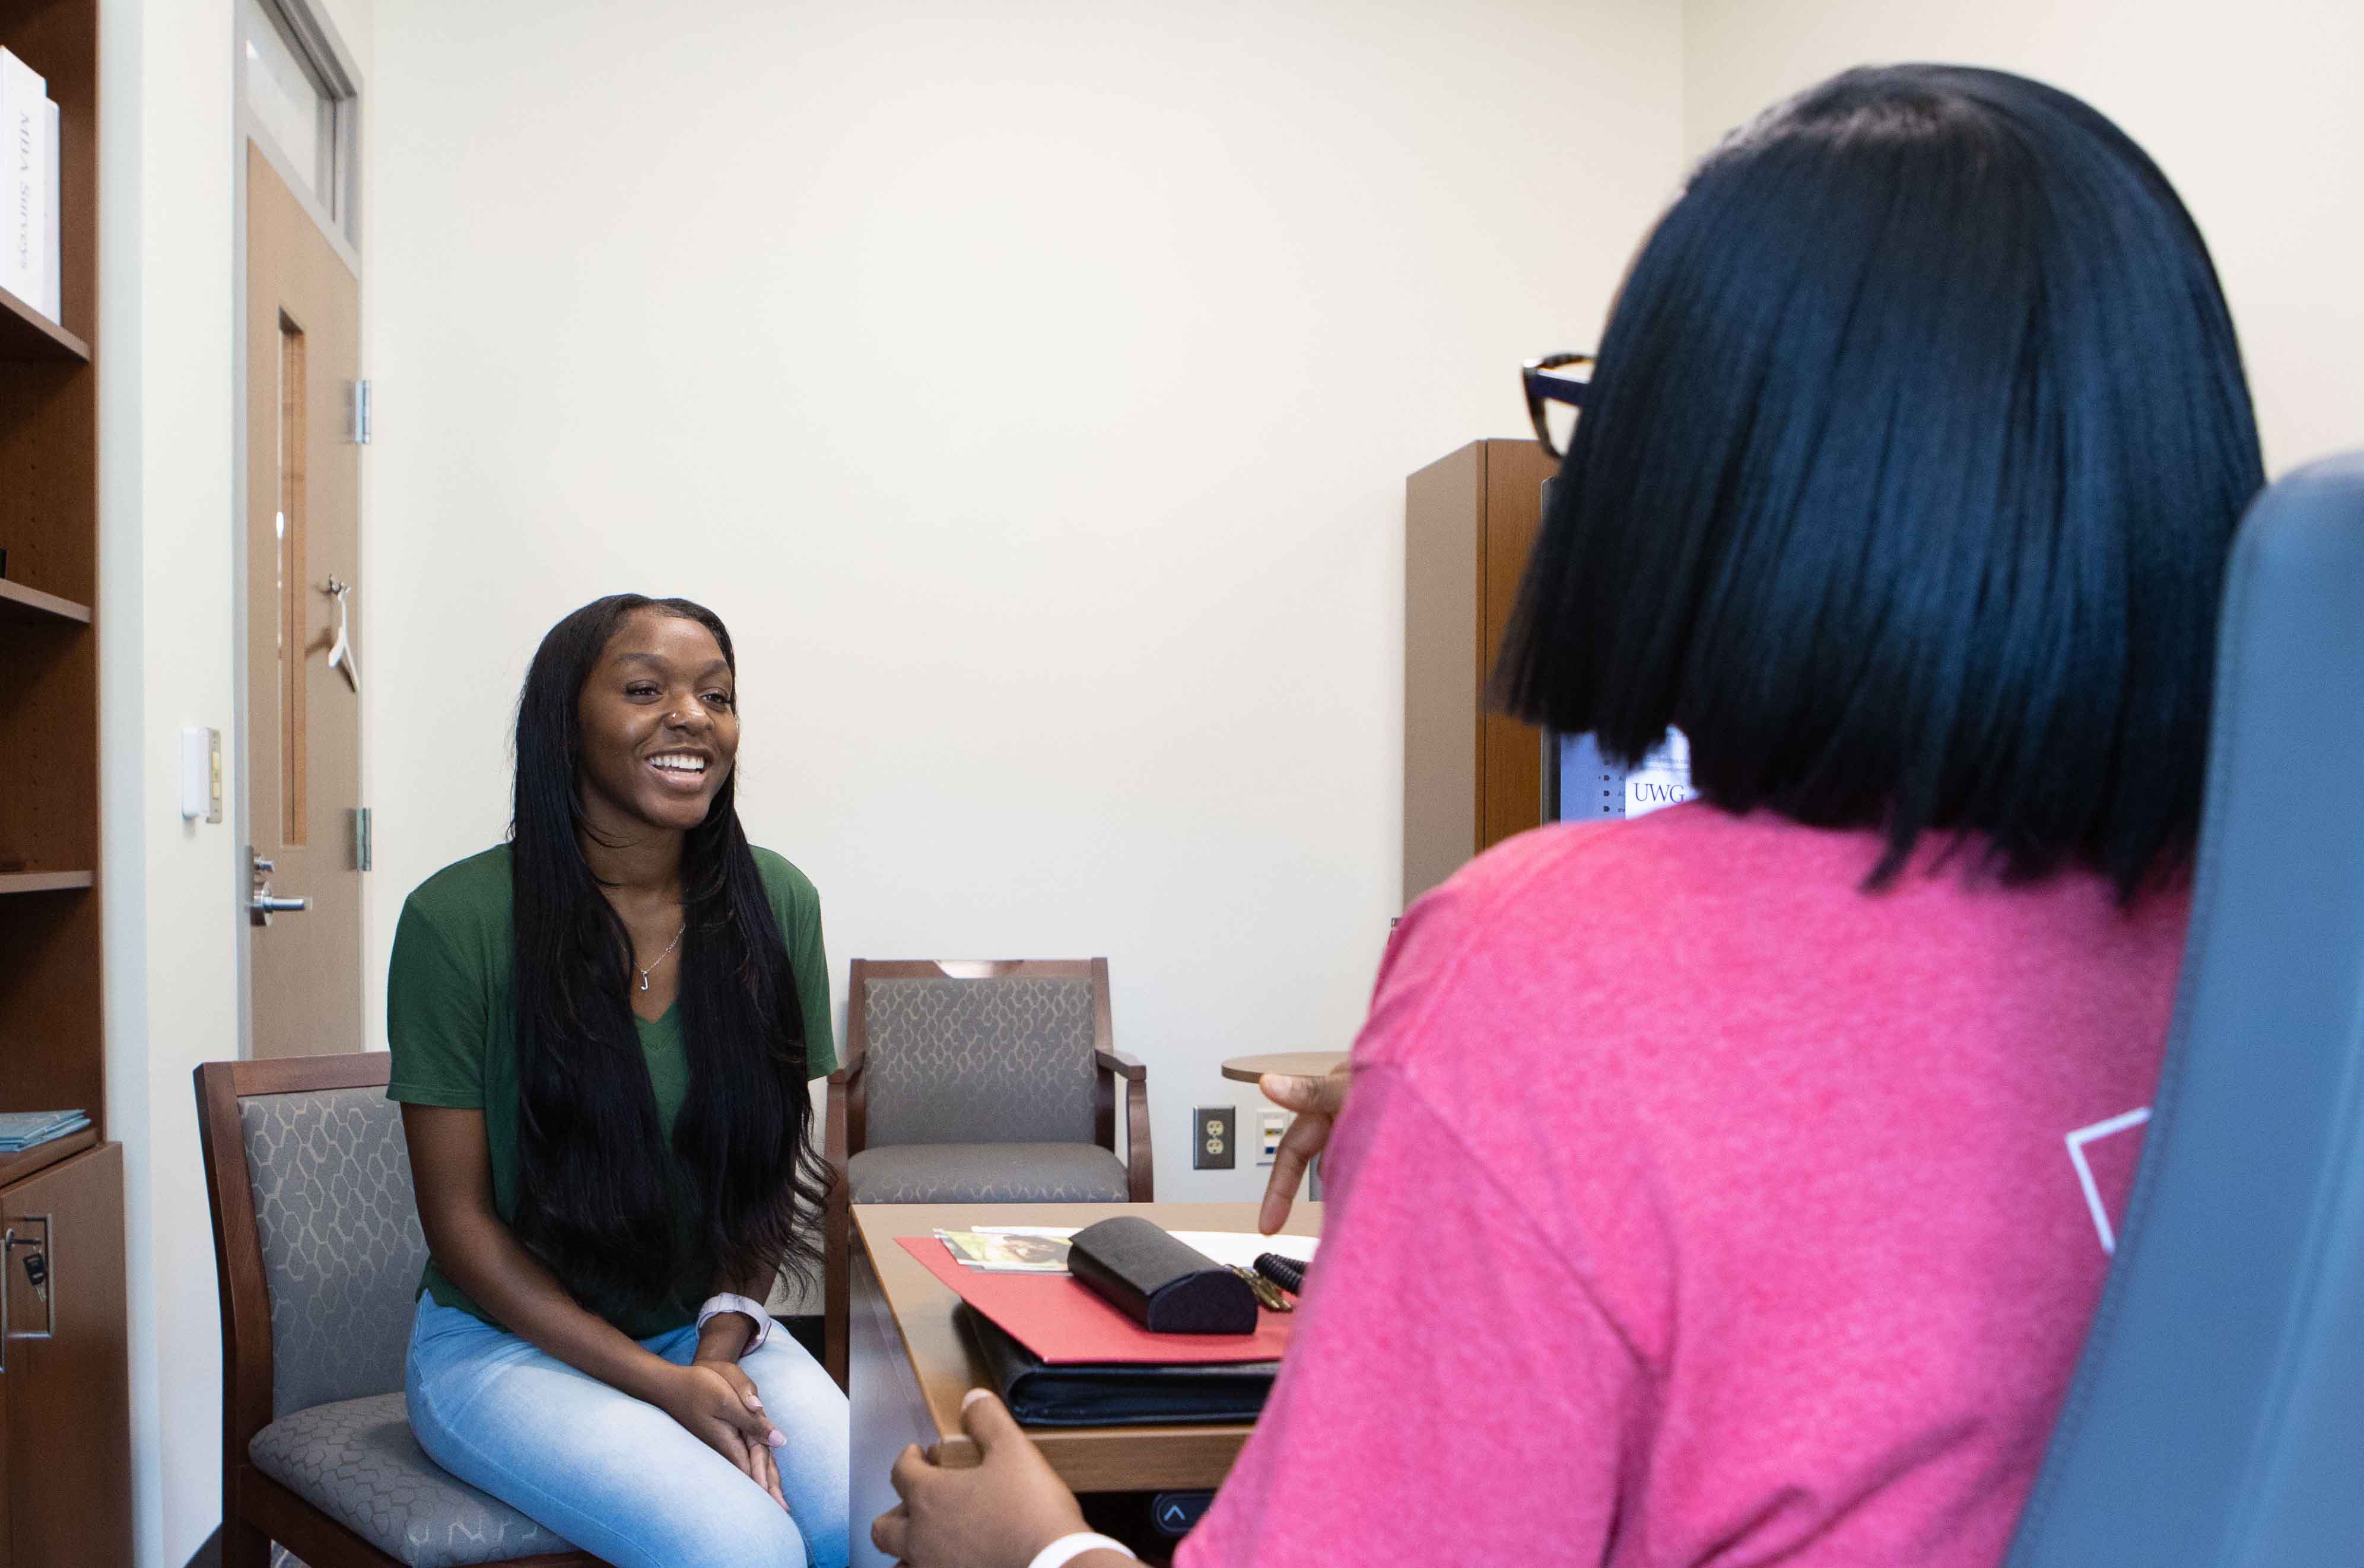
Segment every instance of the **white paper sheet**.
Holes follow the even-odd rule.
[[[1252,1268],[1257,1256],[1269,1251],[1307,1262],[1313,1257],[1319,1238],[1287,1234],[1268,1237],[1254,1232],[1176,1230],[1169,1233],[1221,1265]],[[978,1233],[1073,1237],[1076,1228],[998,1227],[977,1227]]]
[[[1319,1238],[1291,1235],[1265,1236],[1253,1232],[1231,1232],[1176,1230],[1170,1233],[1221,1264],[1251,1269],[1258,1256],[1268,1251],[1305,1262],[1312,1258]]]

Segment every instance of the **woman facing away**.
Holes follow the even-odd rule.
[[[407,1361],[407,1414],[423,1449],[440,1464],[619,1568],[818,1568],[845,1562],[849,1427],[844,1396],[806,1351],[775,1329],[763,1305],[783,1265],[809,1270],[823,1178],[811,1151],[808,1082],[834,1062],[818,896],[793,864],[748,842],[735,809],[736,668],[730,634],[712,612],[687,601],[616,595],[576,610],[548,633],[532,661],[519,709],[512,841],[445,868],[411,894],[399,922],[389,979],[390,1096],[401,1102],[429,1259]]]
[[[1389,945],[1331,1149],[1325,1236],[1283,1370],[1253,1439],[1176,1562],[1990,1568],[2003,1557],[2098,1299],[2140,1134],[2100,1135],[2147,1104],[2160,1063],[2189,908],[2220,577],[2236,521],[2263,474],[2235,335],[2201,236],[2153,162],[2104,117],[2061,92],[1989,70],[1911,66],[1847,72],[1771,111],[1708,156],[1645,243],[1621,292],[1500,665],[1513,710],[1634,760],[1678,725],[1702,800],[1628,823],[1547,828],[1498,847],[1412,908]],[[967,1418],[987,1457],[965,1472],[906,1452],[874,1539],[917,1568],[1118,1563],[996,1399],[974,1395]]]

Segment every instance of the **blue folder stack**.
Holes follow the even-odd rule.
[[[0,1154],[12,1153],[61,1138],[91,1126],[90,1117],[80,1108],[51,1111],[0,1112]]]

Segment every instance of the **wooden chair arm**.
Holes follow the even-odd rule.
[[[1146,1085],[1147,1069],[1140,1060],[1125,1052],[1101,1050],[1094,1052],[1107,1119],[1112,1122],[1113,1106],[1110,1092],[1118,1077],[1125,1081],[1127,1200],[1137,1204],[1154,1201],[1154,1181]],[[1103,1136],[1103,1146],[1113,1148],[1112,1138]]]

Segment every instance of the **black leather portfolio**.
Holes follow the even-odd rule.
[[[1199,1334],[1253,1334],[1258,1324],[1258,1307],[1253,1289],[1241,1278],[1146,1219],[1126,1216],[1105,1219],[1077,1231],[1071,1240],[1068,1262],[1071,1275],[1153,1332]]]
[[[1048,1364],[965,1302],[954,1310],[1008,1407],[1022,1425],[1054,1427],[1151,1424],[1207,1424],[1253,1421],[1261,1412],[1279,1366],[1277,1361],[1208,1364]]]

